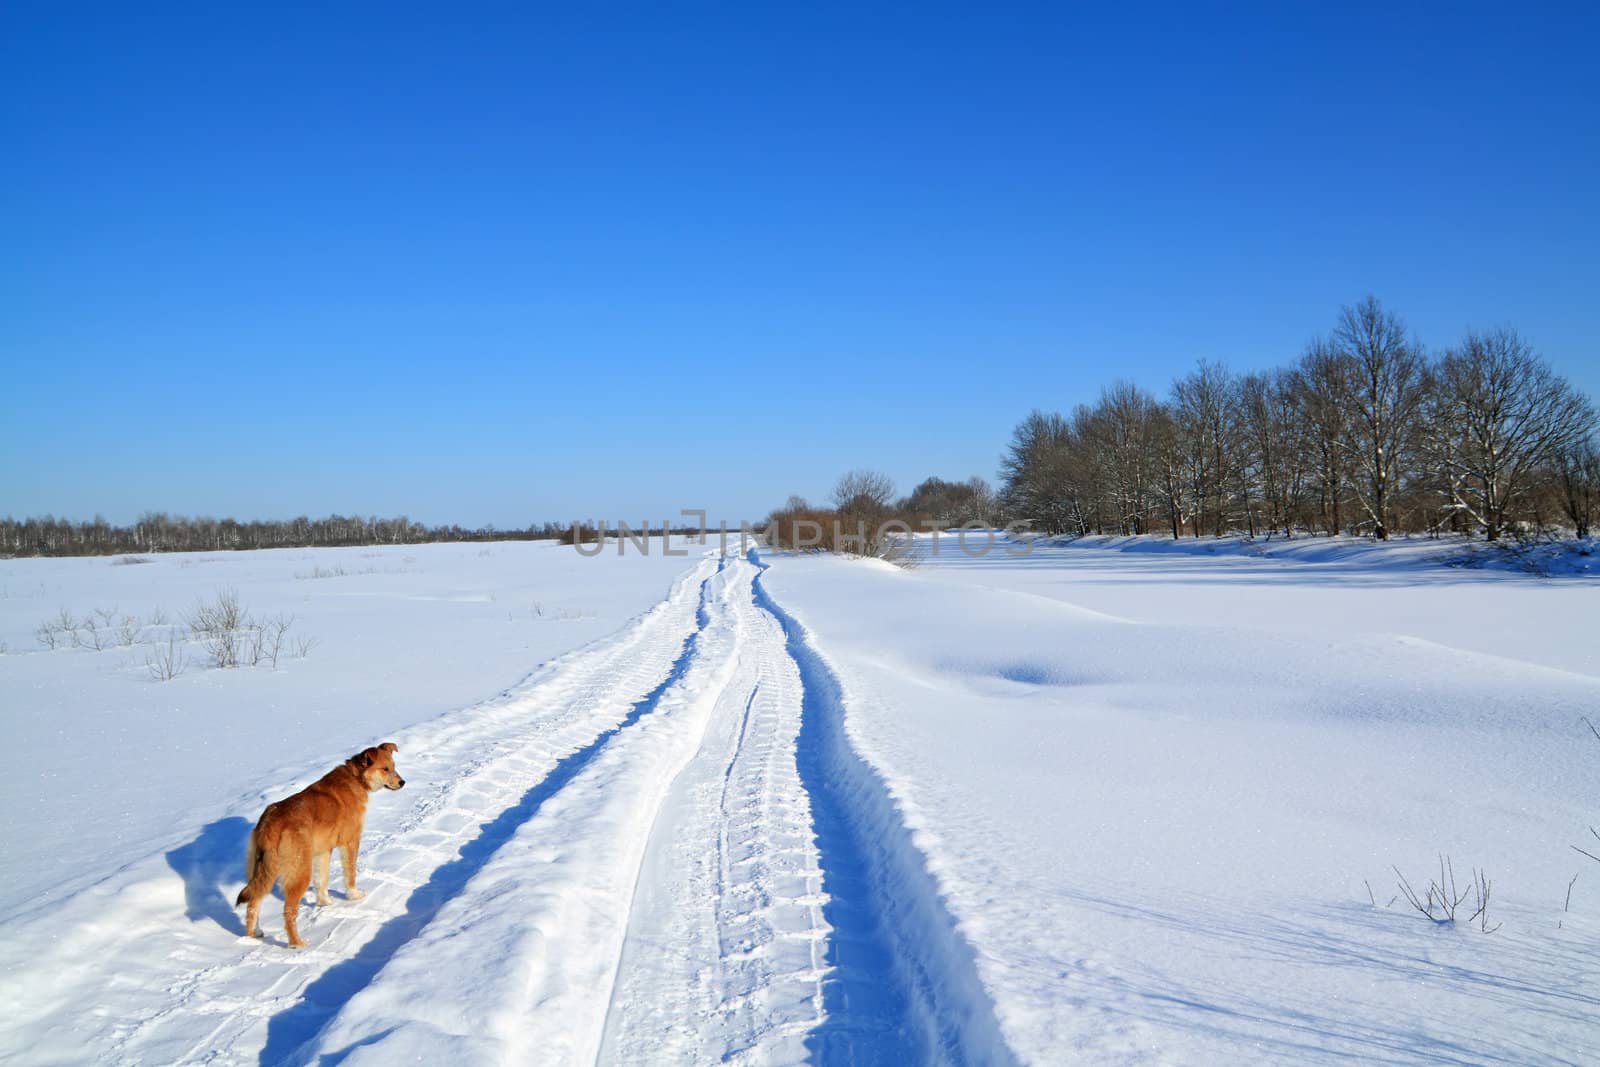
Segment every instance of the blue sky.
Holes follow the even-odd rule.
[[[352,511],[505,526],[580,516],[656,517],[690,505],[755,519],[792,491],[821,498],[840,470],[871,465],[909,486],[926,475],[991,477],[1012,425],[1034,406],[1067,410],[1119,375],[1159,392],[1202,357],[1244,370],[1288,362],[1349,303],[1373,291],[1437,348],[1472,326],[1512,323],[1581,388],[1600,398],[1600,9],[1593,5],[1434,5],[1019,6],[726,4],[299,7],[7,5],[0,13],[0,420],[0,512],[130,519],[145,509],[258,517]]]

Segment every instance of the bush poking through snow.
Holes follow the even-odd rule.
[[[102,651],[108,639],[93,616],[84,619],[80,628],[74,632],[75,643],[91,648],[96,651]]]
[[[175,633],[170,631],[165,646],[155,644],[147,654],[146,665],[153,678],[158,681],[169,681],[181,674],[187,665],[184,645],[179,642]]]
[[[75,619],[68,609],[62,607],[56,617],[40,624],[35,630],[37,640],[44,649],[51,650],[67,646],[101,651],[114,646],[131,647],[139,642],[145,628],[136,616],[121,614],[115,609],[95,609],[81,620]],[[164,625],[165,619],[159,613],[153,625]]]
[[[287,633],[294,623],[294,615],[283,615],[257,620],[241,605],[234,589],[223,589],[211,603],[200,602],[191,614],[189,625],[191,632],[202,640],[210,662],[218,668],[267,665],[275,668],[286,647]],[[312,642],[302,641],[302,659]]]
[[[36,628],[36,638],[41,646],[47,650],[55,650],[64,638],[53,620],[47,620]]]
[[[247,614],[241,604],[236,589],[225,587],[217,591],[212,601],[198,601],[186,619],[186,623],[192,636],[204,638],[239,629],[245,623]]]
[[[1492,927],[1488,926],[1488,909],[1491,897],[1491,883],[1484,872],[1476,868],[1472,869],[1472,880],[1465,889],[1458,889],[1450,857],[1439,854],[1439,873],[1436,880],[1431,878],[1425,891],[1419,895],[1397,867],[1393,868],[1399,880],[1399,889],[1412,908],[1436,924],[1449,925],[1455,924],[1460,907],[1468,902],[1475,907],[1465,921],[1469,924],[1478,921],[1481,931],[1487,933],[1499,929],[1499,923]]]

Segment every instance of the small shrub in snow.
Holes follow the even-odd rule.
[[[122,619],[118,627],[117,636],[124,647],[130,647],[137,643],[142,633],[143,628],[136,616],[126,615]]]
[[[48,620],[40,624],[35,631],[36,638],[41,646],[47,650],[55,650],[63,640],[63,636],[53,621]]]
[[[239,629],[246,619],[246,613],[240,601],[236,590],[229,587],[218,590],[212,601],[198,601],[185,620],[191,635],[198,637],[211,637]]]
[[[1394,868],[1399,881],[1399,889],[1412,908],[1433,922],[1442,925],[1454,924],[1462,904],[1471,904],[1475,908],[1466,919],[1466,923],[1478,922],[1482,931],[1486,933],[1498,929],[1500,925],[1488,926],[1488,911],[1491,895],[1491,884],[1484,871],[1472,869],[1472,880],[1464,890],[1458,888],[1450,858],[1439,854],[1439,873],[1436,880],[1431,878],[1425,890],[1419,894],[1399,870]]]
[[[281,615],[256,621],[244,607],[233,589],[223,589],[210,602],[200,601],[188,616],[188,628],[191,635],[202,642],[208,662],[218,668],[267,665],[275,668],[288,645],[288,632],[294,622],[294,615]],[[301,638],[296,646],[302,659],[315,643],[314,638]]]
[[[123,556],[112,562],[112,566],[124,566],[148,564],[150,560],[144,557],[132,556]]]
[[[285,646],[286,635],[294,620],[294,615],[279,615],[252,625],[246,630],[249,662],[253,666],[268,665],[275,669]]]
[[[147,654],[146,665],[152,676],[158,681],[169,681],[181,674],[186,666],[186,654],[183,644],[179,642],[175,633],[169,632],[166,644],[153,646]]]
[[[220,669],[230,669],[238,666],[240,661],[240,636],[237,630],[224,630],[214,632],[203,638],[202,643],[211,664]]]
[[[74,643],[81,647],[91,648],[96,651],[102,651],[108,640],[107,634],[101,629],[93,615],[85,618],[79,628],[73,631]]]

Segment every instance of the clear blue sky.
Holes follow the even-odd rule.
[[[688,505],[755,519],[792,491],[820,497],[843,468],[872,465],[908,488],[924,475],[991,477],[1012,425],[1033,406],[1068,409],[1120,375],[1159,392],[1202,357],[1247,370],[1289,361],[1350,302],[1376,292],[1431,346],[1447,346],[1469,325],[1515,324],[1574,383],[1600,397],[1600,5],[1147,5],[1109,16],[1096,5],[532,4],[399,6],[43,5],[0,8],[0,512],[130,519],[144,509],[259,517],[353,511],[506,526],[579,516],[659,516]]]

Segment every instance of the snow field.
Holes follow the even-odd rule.
[[[300,604],[320,624],[341,614],[378,682],[343,715],[327,702],[277,748],[322,747],[283,771],[260,714],[288,695],[314,701],[348,669],[339,663],[136,683],[103,652],[37,653],[0,663],[0,691],[28,753],[7,796],[95,765],[75,741],[127,693],[128,763],[172,767],[169,789],[88,780],[43,821],[12,802],[7,832],[23,858],[73,873],[0,913],[0,1059],[22,1063],[841,1063],[1590,1062],[1598,1050],[1600,910],[1572,845],[1595,819],[1600,684],[1591,637],[1600,618],[1591,583],[1419,564],[1410,548],[1365,550],[1325,561],[1197,556],[1073,542],[1020,558],[925,557],[910,571],[871,561],[788,555],[603,562],[540,552],[422,555],[416,572],[316,580]],[[280,906],[263,908],[267,943],[246,939],[235,908],[245,836],[263,804],[311,781],[358,741],[396,740],[407,789],[373,797],[360,864],[365,901],[301,907],[308,951],[284,948]],[[1420,885],[1442,852],[1493,877],[1492,932],[1427,922],[1394,901],[1394,864]],[[666,576],[667,598],[597,640],[586,622],[560,632],[496,607],[509,588],[620,608]],[[408,680],[434,693],[469,682],[471,654],[511,672],[530,640],[558,654],[496,695],[406,727]],[[260,553],[210,563],[259,577],[239,584],[252,603],[306,587]],[[400,647],[406,632],[432,616],[452,666]],[[193,769],[197,750],[229,759],[216,781]],[[97,587],[104,576],[75,561],[53,573]],[[23,693],[58,717],[54,745]],[[325,740],[372,728],[330,755]],[[0,632],[22,617],[0,598]],[[17,893],[38,879],[7,872]]]

